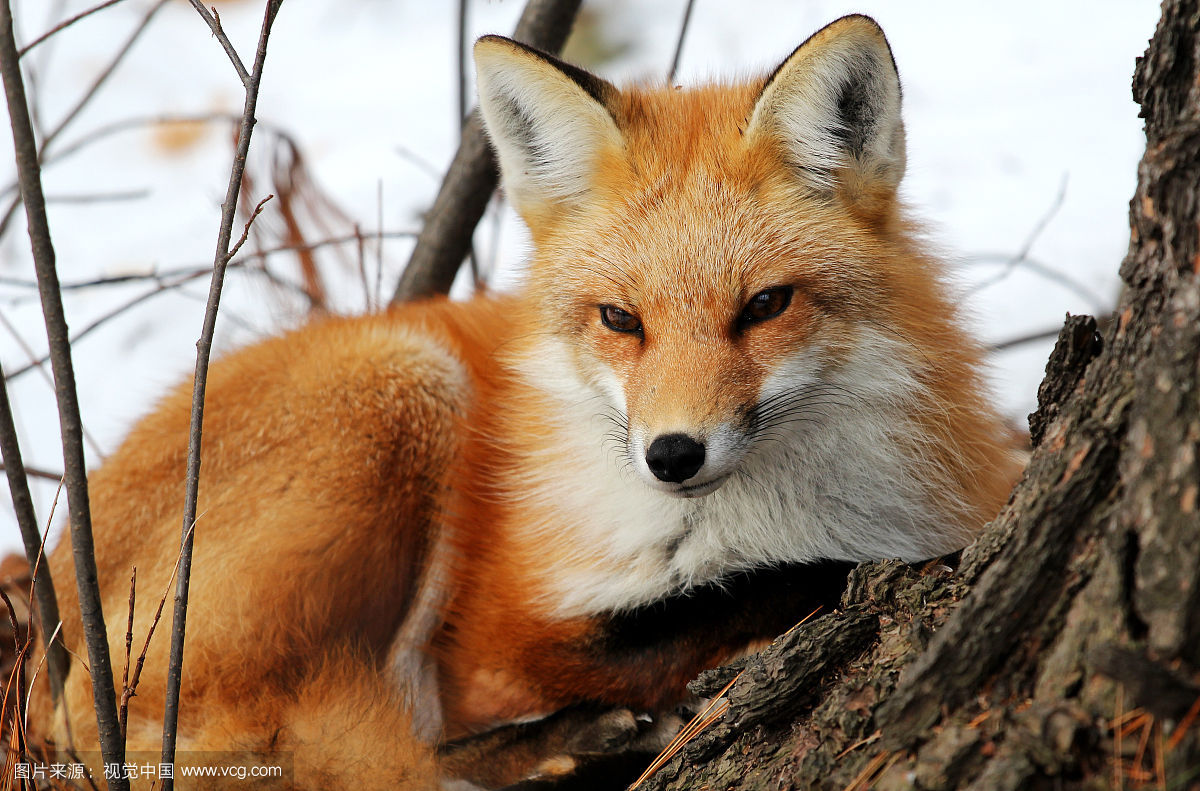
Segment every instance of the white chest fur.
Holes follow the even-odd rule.
[[[622,442],[613,433],[612,413],[624,406],[614,383],[593,388],[574,374],[566,350],[549,341],[521,365],[522,374],[548,392],[560,409],[546,421],[555,451],[552,465],[532,458],[521,468],[523,499],[545,517],[525,526],[534,542],[553,542],[560,559],[565,547],[568,563],[547,570],[541,585],[544,608],[557,617],[573,617],[629,609],[745,569],[822,559],[857,561],[895,557],[914,561],[955,549],[965,544],[964,528],[947,515],[945,486],[932,461],[920,455],[912,409],[924,395],[888,340],[867,336],[852,359],[837,369],[834,384],[843,397],[820,400],[808,419],[790,421],[754,447],[735,474],[716,492],[690,500],[652,490],[632,471]],[[812,376],[794,369],[779,371],[776,378]],[[764,392],[785,383],[767,381]]]

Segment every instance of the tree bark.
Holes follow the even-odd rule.
[[[1070,317],[1062,331],[1030,421],[1035,450],[1025,478],[984,536],[965,552],[957,573],[935,564],[921,570],[890,561],[858,567],[839,611],[798,628],[749,661],[728,694],[728,712],[641,787],[648,789],[985,789],[1200,788],[1200,466],[1200,0],[1166,0],[1158,29],[1134,75],[1134,98],[1141,104],[1148,142],[1131,208],[1131,246],[1120,271],[1126,287],[1112,325],[1101,336],[1091,317]],[[694,682],[695,692],[711,695],[735,674],[719,669]]]

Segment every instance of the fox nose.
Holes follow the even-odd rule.
[[[648,467],[660,481],[680,483],[694,476],[704,463],[705,457],[705,446],[684,434],[659,435],[650,445],[645,456]]]

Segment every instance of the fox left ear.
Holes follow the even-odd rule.
[[[853,14],[830,23],[795,50],[767,80],[752,112],[746,132],[747,140],[763,134],[773,137],[806,185],[822,193],[840,186],[855,192],[870,184],[895,190],[905,170],[905,141],[900,109],[901,93],[897,70],[883,31],[872,18]]]

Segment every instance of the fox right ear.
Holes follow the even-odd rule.
[[[899,80],[889,45],[879,25],[869,17],[851,14],[830,24],[801,44],[767,80],[754,108],[747,129],[747,137],[767,136],[780,145],[803,183],[822,193],[838,187],[856,194],[873,185],[895,190],[905,170],[905,141],[900,109],[901,95]]]
[[[501,36],[489,35],[479,39],[474,48],[481,115],[498,157],[505,191],[519,213],[529,221],[530,216],[549,210],[560,210],[580,200],[588,189],[600,153],[610,147],[620,147],[622,137],[606,105],[618,90],[602,79],[541,52]]]

